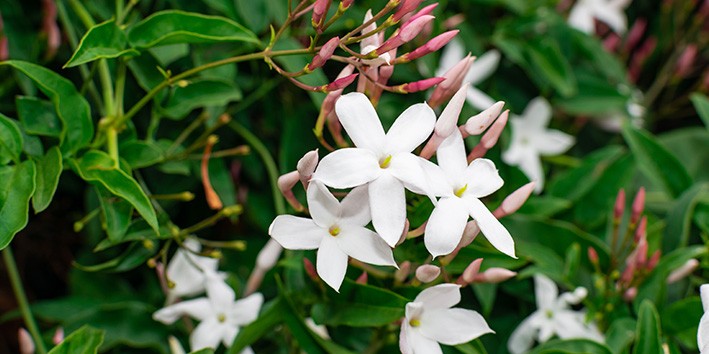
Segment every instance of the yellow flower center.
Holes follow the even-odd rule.
[[[421,325],[421,323],[419,319],[412,319],[409,321],[409,325],[413,327],[417,327]]]
[[[220,323],[222,323],[226,321],[226,316],[224,314],[220,313],[221,314],[218,314],[217,318]]]
[[[384,159],[380,160],[380,168],[384,169],[389,167],[392,157],[391,155],[387,155]]]
[[[329,233],[334,237],[338,235],[341,231],[341,230],[338,225],[334,225],[329,228]]]
[[[454,193],[458,198],[462,197],[462,196],[466,190],[468,186],[468,184],[467,184],[462,187],[454,191]]]
[[[545,313],[546,316],[551,319],[552,317],[553,319],[554,315],[552,311],[550,310],[546,310]]]

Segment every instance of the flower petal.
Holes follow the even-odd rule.
[[[436,196],[453,196],[453,187],[448,177],[446,176],[444,171],[437,165],[428,160],[419,157],[419,163],[425,175],[429,185],[429,192]],[[424,195],[427,194],[425,190],[416,190],[414,186],[407,186],[408,189],[415,193]]]
[[[442,168],[446,175],[452,183],[454,188],[458,188],[463,187],[455,185],[462,183],[463,174],[467,166],[467,158],[464,144],[462,136],[459,130],[456,130],[440,144],[437,150],[437,159],[438,165]]]
[[[481,201],[476,198],[466,198],[469,204],[470,215],[475,219],[481,231],[485,237],[495,248],[511,257],[515,258],[514,242],[508,230],[493,215]]]
[[[575,142],[575,137],[558,130],[547,130],[542,133],[532,137],[532,144],[541,155],[557,155],[566,152]]]
[[[591,13],[589,8],[585,6],[579,1],[572,9],[569,16],[568,22],[572,28],[573,27],[583,32],[588,33],[592,33],[595,28],[594,20]]]
[[[705,313],[701,318],[699,323],[697,337],[698,347],[701,354],[705,354],[709,353],[709,315]]]
[[[625,15],[622,9],[612,6],[608,4],[602,4],[605,6],[596,6],[594,13],[595,17],[600,21],[606,23],[615,32],[619,34],[625,33],[627,26],[627,20]]]
[[[535,312],[520,323],[510,336],[507,345],[508,351],[512,354],[520,354],[527,353],[532,347],[539,328],[535,327],[536,317],[541,314],[539,312]]]
[[[404,321],[401,326],[399,342],[400,350],[402,354],[413,354],[414,350],[411,345],[408,339],[411,330],[410,326],[407,321]]]
[[[558,289],[555,283],[551,279],[544,275],[540,273],[534,275],[535,292],[535,296],[538,309],[552,309],[555,303],[558,296]]]
[[[230,348],[239,331],[239,327],[233,326],[225,326],[223,335],[222,336],[222,343],[223,343],[225,347]],[[244,354],[243,350],[240,354]]]
[[[390,154],[401,152],[411,152],[431,135],[436,121],[436,115],[429,105],[425,103],[419,103],[409,107],[398,117],[390,128],[386,135],[385,151]]]
[[[217,318],[210,318],[201,322],[192,332],[190,336],[190,346],[192,351],[196,351],[207,348],[217,349],[224,336],[226,327],[223,323],[218,322]]]
[[[434,194],[432,191],[431,182],[423,169],[422,162],[424,159],[411,153],[399,153],[392,157],[390,166],[387,169],[390,174],[403,183],[405,187],[415,193],[422,192],[421,194],[427,195],[434,203],[435,199]]]
[[[468,206],[463,200],[454,196],[441,198],[432,213],[426,225],[424,237],[425,246],[434,258],[443,255],[450,254],[459,244],[469,216]]]
[[[466,343],[486,333],[495,333],[490,328],[482,316],[477,312],[471,310],[459,308],[452,308],[433,311],[424,311],[420,320],[421,324],[419,330],[427,337],[443,344],[450,345],[456,345]]]
[[[406,205],[404,188],[400,181],[388,173],[386,173],[370,183],[368,188],[373,225],[378,234],[384,239],[389,246],[394,247],[401,237],[404,230],[406,215]]]
[[[368,97],[360,92],[354,92],[342,96],[336,101],[335,108],[336,113],[342,125],[355,145],[359,148],[368,149],[376,153],[380,153],[385,142],[385,134],[381,123],[377,114]]]
[[[463,82],[470,82],[473,86],[483,81],[487,78],[491,76],[493,72],[497,69],[501,56],[499,51],[495,50],[490,50],[478,57],[472,64]],[[493,101],[484,108],[490,107],[495,102]]]
[[[232,305],[228,315],[231,322],[239,326],[244,326],[249,324],[257,319],[261,307],[264,301],[264,296],[260,293],[255,293],[237,301]]]
[[[377,156],[371,151],[367,149],[351,148],[343,148],[335,151],[327,155],[322,159],[313,175],[311,180],[318,180],[330,187],[339,189],[355,187],[367,183],[376,178],[381,174],[381,170]]]
[[[328,228],[334,224],[339,219],[340,209],[340,203],[324,185],[319,180],[315,180],[308,184],[307,194],[308,208],[314,223],[322,228]]]
[[[491,194],[501,188],[504,183],[503,179],[500,177],[495,165],[490,159],[478,158],[471,162],[464,172],[464,179],[468,184],[464,195],[470,195],[476,198],[481,198]]]
[[[176,298],[193,296],[204,292],[204,275],[200,269],[215,271],[217,269],[219,260],[211,257],[206,257],[198,256],[180,248],[169,263],[166,270],[168,278],[176,285],[168,290],[168,303],[173,303]],[[189,249],[195,252],[199,252],[201,248],[196,240],[187,238],[184,243],[185,248]]]
[[[551,106],[547,100],[542,97],[537,97],[529,102],[522,115],[522,121],[527,129],[536,130],[541,130],[547,127],[552,115]]]
[[[443,354],[442,350],[439,344],[434,340],[428,338],[424,336],[422,332],[417,328],[409,326],[408,332],[405,337],[413,350],[413,354]]]
[[[348,257],[339,247],[333,237],[324,237],[321,243],[317,253],[316,267],[318,275],[331,287],[338,292],[346,273]]]
[[[160,322],[167,324],[173,323],[181,317],[185,315],[198,320],[202,320],[211,315],[213,313],[211,304],[208,298],[204,297],[201,298],[180,302],[163,308],[153,313],[153,319]]]
[[[314,249],[319,247],[322,238],[329,236],[328,231],[317,225],[310,219],[288,215],[280,215],[274,219],[269,228],[269,235],[274,239],[282,246],[287,249],[296,250],[301,250]]]
[[[371,213],[369,204],[368,185],[357,187],[351,190],[344,199],[340,203],[341,212],[340,217],[340,223],[350,225],[363,226],[367,225],[371,220]]]
[[[705,312],[709,312],[709,284],[704,284],[700,286],[700,296],[702,303],[704,311]]]
[[[535,182],[535,193],[539,193],[543,190],[545,179],[544,171],[542,166],[540,157],[531,149],[526,152],[527,156],[519,162],[518,166],[520,169],[530,180]]]
[[[497,102],[488,95],[482,91],[472,86],[468,90],[466,97],[466,101],[472,105],[472,106],[478,110],[483,111]]]
[[[335,237],[339,248],[346,254],[360,261],[371,264],[380,265],[396,266],[393,256],[391,248],[383,241],[381,237],[374,232],[361,226],[351,226],[347,227],[343,226],[339,235]]]
[[[460,285],[449,283],[444,283],[425,289],[415,298],[414,302],[421,302],[426,310],[427,311],[438,309],[447,309],[459,303],[461,298],[460,289]]]
[[[223,311],[229,308],[234,304],[235,298],[235,291],[224,281],[220,275],[215,272],[205,272],[205,284],[206,292],[214,310]]]
[[[583,338],[598,341],[603,341],[603,337],[595,326],[585,323],[585,314],[578,312],[567,310],[563,311],[557,311],[554,315],[554,332],[562,339]]]

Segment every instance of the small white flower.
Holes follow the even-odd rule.
[[[193,352],[205,348],[218,348],[220,341],[227,347],[231,346],[241,326],[247,325],[256,319],[264,299],[260,293],[256,293],[235,302],[235,292],[223,280],[217,273],[208,271],[204,278],[207,296],[174,304],[161,309],[153,314],[153,319],[166,324],[171,324],[184,315],[189,316],[200,321],[199,325],[193,330],[190,336],[190,345]],[[253,353],[249,347],[241,353]]]
[[[469,217],[475,219],[482,233],[494,247],[511,257],[515,257],[514,242],[508,231],[493,215],[479,199],[488,195],[499,189],[504,183],[497,171],[493,162],[487,159],[480,158],[472,161],[468,166],[464,143],[460,131],[456,129],[452,134],[441,143],[437,150],[437,156],[439,168],[427,161],[422,164],[431,180],[435,194],[441,197],[433,211],[426,226],[424,240],[426,247],[434,257],[451,253],[460,242]]]
[[[586,33],[592,33],[595,29],[594,18],[607,24],[614,32],[621,34],[625,32],[627,28],[627,21],[624,10],[629,4],[631,0],[578,0],[571,10],[568,21],[571,26]]]
[[[700,321],[698,329],[697,338],[698,347],[701,354],[709,354],[709,284],[705,284],[700,286],[700,294],[702,302],[704,313]]]
[[[564,293],[558,296],[558,289],[553,281],[545,276],[539,274],[534,276],[536,300],[538,309],[523,321],[512,334],[508,342],[508,350],[513,354],[526,353],[532,346],[535,340],[541,343],[548,341],[555,333],[560,339],[583,338],[603,342],[603,336],[594,323],[586,323],[584,312],[571,310],[570,305],[578,304],[586,297],[587,293],[586,289],[582,287],[577,288],[573,293]]]
[[[219,260],[215,258],[200,256],[196,255],[201,251],[201,246],[197,240],[188,238],[183,243],[183,248],[178,249],[174,256],[168,264],[166,271],[167,277],[175,286],[168,289],[167,302],[172,304],[177,298],[194,296],[205,292],[205,281],[204,277],[206,272],[216,272]]]
[[[496,101],[482,91],[474,87],[492,75],[499,63],[500,59],[500,53],[496,50],[489,50],[474,60],[462,82],[471,84],[468,89],[466,100],[475,108],[481,111],[486,109],[493,105]],[[453,39],[450,43],[446,45],[441,56],[439,67],[436,71],[435,76],[440,77],[464,58],[467,54],[461,41],[457,39]]]
[[[428,194],[429,185],[424,175],[420,162],[425,160],[411,153],[418,146],[432,133],[436,119],[435,112],[425,103],[416,104],[406,109],[397,119],[386,134],[373,106],[364,94],[355,92],[342,96],[336,103],[337,116],[357,148],[342,148],[329,154],[322,159],[312,178],[334,188],[342,189],[368,184],[369,200],[373,225],[378,234],[392,247],[396,245],[404,230],[406,215],[405,187],[415,193]]]
[[[318,275],[337,292],[345,276],[349,256],[368,264],[396,266],[391,249],[377,234],[365,227],[371,219],[366,186],[355,188],[340,202],[317,180],[311,180],[307,192],[308,205],[312,218],[310,219],[288,215],[280,215],[274,220],[269,229],[269,235],[285,248],[299,250],[318,249],[316,267]]]
[[[546,129],[552,115],[550,104],[543,98],[537,97],[530,102],[521,116],[513,115],[510,121],[512,128],[512,138],[508,149],[502,154],[502,158],[505,163],[518,166],[530,180],[535,182],[535,192],[541,192],[544,184],[544,174],[541,162],[540,155],[556,155],[567,151],[575,142],[574,137],[558,130]]]
[[[400,348],[403,354],[432,354],[443,353],[439,343],[447,345],[456,345],[468,342],[484,334],[494,333],[480,314],[472,310],[452,307],[461,301],[460,286],[455,284],[440,284],[424,290],[411,302],[406,305],[406,317],[402,323],[400,335]]]

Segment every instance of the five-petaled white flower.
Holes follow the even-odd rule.
[[[479,199],[488,195],[499,189],[504,183],[491,160],[480,158],[474,160],[468,166],[463,139],[459,130],[455,129],[452,134],[441,143],[437,150],[438,168],[429,161],[423,164],[430,179],[435,195],[441,196],[431,215],[426,226],[424,240],[427,249],[434,257],[451,253],[460,242],[469,216],[475,219],[482,233],[494,247],[511,257],[515,257],[514,242],[509,232],[493,215]]]
[[[404,230],[406,215],[405,187],[413,192],[427,194],[429,187],[420,163],[425,160],[411,153],[418,146],[430,135],[433,130],[436,118],[432,109],[425,103],[416,104],[406,109],[397,119],[386,134],[373,106],[364,94],[356,92],[341,96],[336,103],[337,116],[356,147],[336,150],[323,158],[311,178],[337,189],[356,187],[368,183],[369,201],[373,225],[378,234],[392,247],[396,245]]]
[[[548,341],[555,333],[560,339],[583,338],[603,342],[603,336],[594,323],[586,323],[584,312],[571,310],[570,305],[578,304],[586,297],[587,293],[586,289],[582,287],[576,288],[573,293],[567,292],[558,296],[558,288],[552,280],[543,275],[538,274],[534,276],[536,302],[538,309],[528,317],[515,329],[508,342],[508,350],[513,354],[526,353],[532,346],[535,340],[541,343]]]
[[[493,105],[496,101],[482,91],[474,87],[489,77],[496,69],[500,60],[500,53],[496,50],[489,50],[474,60],[462,82],[466,83],[470,83],[467,93],[466,100],[475,108],[481,111],[486,109]],[[440,77],[466,56],[466,52],[463,43],[457,39],[453,39],[450,43],[446,45],[441,56],[439,67],[436,71],[435,76]]]
[[[580,30],[586,33],[592,33],[595,29],[594,18],[607,24],[614,32],[621,34],[625,32],[627,28],[627,20],[623,10],[629,5],[631,0],[578,0],[572,9],[569,16],[568,21],[571,26]]]
[[[201,251],[201,246],[197,240],[187,238],[183,243],[183,248],[179,249],[168,264],[166,270],[167,278],[171,281],[173,286],[168,288],[167,303],[173,303],[177,298],[195,296],[205,291],[205,284],[204,277],[206,272],[216,272],[219,260],[211,257],[200,256],[196,254]]]
[[[288,215],[280,215],[274,220],[269,229],[269,235],[287,249],[318,249],[316,267],[318,274],[329,285],[338,292],[345,275],[349,256],[366,263],[378,265],[388,265],[396,267],[391,248],[374,232],[364,227],[371,219],[366,186],[355,188],[340,202],[317,180],[311,180],[307,192],[308,205],[312,218],[310,219]]]
[[[484,334],[494,333],[480,314],[472,310],[452,307],[461,301],[460,286],[456,284],[440,284],[424,290],[411,302],[406,305],[406,317],[402,323],[400,337],[400,348],[403,354],[432,354],[443,353],[439,343],[447,345],[456,345],[468,342]]]
[[[700,294],[703,307],[704,313],[701,318],[698,328],[697,339],[698,347],[701,354],[709,354],[709,284],[704,284],[700,286]]]
[[[539,155],[556,155],[567,151],[575,142],[574,137],[558,130],[546,129],[552,115],[551,106],[544,98],[538,97],[530,102],[521,116],[513,116],[510,120],[512,127],[512,138],[509,147],[502,155],[502,160],[508,164],[517,166],[535,183],[535,192],[539,193],[543,189],[544,181],[544,173]]]
[[[199,325],[193,330],[190,336],[190,344],[192,351],[208,348],[216,349],[221,341],[227,347],[231,346],[241,326],[247,325],[256,319],[264,299],[260,293],[256,293],[235,302],[235,293],[216,272],[206,271],[204,278],[207,297],[184,301],[168,306],[157,311],[153,315],[153,319],[166,324],[171,324],[185,314],[200,321]],[[241,353],[253,353],[249,347]]]

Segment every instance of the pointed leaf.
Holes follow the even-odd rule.
[[[138,55],[138,51],[129,47],[128,40],[125,33],[120,27],[116,25],[115,20],[112,19],[91,27],[81,40],[70,60],[63,67],[72,67],[103,58],[114,58],[128,54]]]
[[[661,335],[660,330],[660,320],[657,311],[650,300],[644,300],[640,306],[636,331],[636,341],[632,354],[654,354],[663,352]]]
[[[33,161],[29,160],[12,167],[7,167],[0,175],[8,177],[7,182],[0,191],[0,250],[5,248],[11,241],[17,232],[23,229],[26,225],[28,220],[29,206],[30,199],[35,190],[35,179],[36,169]]]
[[[19,119],[27,134],[40,135],[54,137],[61,137],[62,125],[58,117],[52,102],[39,99],[35,97],[29,97],[21,96],[16,98],[16,105]]]
[[[49,351],[49,354],[94,354],[98,352],[99,346],[103,343],[105,331],[85,325],[72,333],[53,349]]]
[[[168,100],[164,107],[164,112],[167,117],[174,119],[182,119],[192,110],[199,107],[212,106],[222,106],[232,101],[240,100],[242,95],[238,88],[231,83],[223,81],[209,80],[204,80],[191,83],[184,87],[177,87],[172,95]]]
[[[699,93],[693,93],[690,98],[699,116],[702,120],[707,129],[709,129],[709,100],[706,95]]]
[[[0,113],[0,165],[5,164],[11,160],[19,161],[23,148],[23,140],[21,132],[15,120],[11,119]]]
[[[63,168],[63,163],[61,153],[56,145],[47,151],[46,155],[37,159],[36,162],[37,171],[36,176],[36,190],[32,199],[32,203],[35,213],[39,213],[47,208],[51,202],[56,191]]]
[[[99,184],[95,186],[100,201],[102,214],[108,239],[113,243],[121,241],[129,228],[133,211],[133,206],[126,200],[115,196],[106,188]]]

